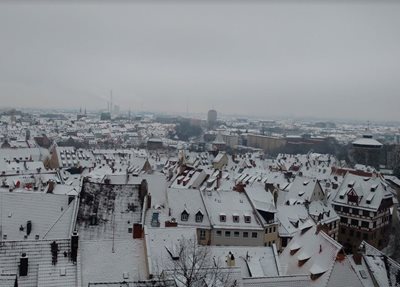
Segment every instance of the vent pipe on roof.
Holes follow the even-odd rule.
[[[235,267],[235,258],[232,252],[229,252],[227,258],[227,266],[230,267]]]
[[[51,180],[49,180],[48,185],[47,193],[53,193],[55,185],[55,181]]]
[[[357,253],[353,254],[353,259],[356,265],[361,265],[362,263],[362,255],[360,253]]]
[[[26,230],[26,234],[29,236],[32,230],[32,223],[29,219],[27,222]]]

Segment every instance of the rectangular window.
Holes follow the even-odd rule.
[[[239,223],[239,216],[238,215],[234,215],[233,218],[233,222],[235,223]]]
[[[203,240],[206,238],[206,231],[202,229],[200,229],[200,239]]]
[[[343,212],[345,213],[349,213],[349,207],[343,207]]]
[[[365,210],[363,210],[363,216],[368,217],[370,216],[370,212]]]
[[[245,223],[251,223],[251,216],[245,215],[244,218]]]
[[[230,237],[231,236],[231,232],[229,231],[225,231],[225,237]]]
[[[223,233],[219,230],[217,230],[216,233],[217,236],[221,236],[222,234]]]
[[[226,222],[226,216],[224,215],[220,215],[220,221],[222,222]]]
[[[273,231],[275,234],[276,230],[276,227],[273,227]]]
[[[340,220],[341,223],[343,223],[347,224],[348,223],[348,219],[345,217],[341,217]]]
[[[248,238],[248,232],[243,232],[243,236],[244,238]]]
[[[181,221],[188,221],[189,216],[190,215],[184,212],[181,214]]]
[[[358,226],[358,220],[354,219],[351,219],[351,225],[356,226]]]
[[[352,212],[353,214],[358,215],[359,214],[358,209],[354,208],[353,207]]]
[[[363,228],[369,228],[369,222],[363,221],[362,220],[361,225]]]
[[[196,222],[202,222],[203,220],[203,215],[201,214],[196,214],[196,220],[195,218]]]
[[[239,237],[240,233],[236,231],[234,233],[234,237]]]
[[[258,235],[257,232],[252,232],[252,238],[257,238]]]

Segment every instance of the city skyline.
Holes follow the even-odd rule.
[[[400,5],[392,2],[338,3],[329,2],[319,3],[311,2],[299,4],[291,2],[253,2],[249,4],[238,2],[232,4],[191,2],[187,3],[145,3],[141,2],[93,5],[89,2],[68,4],[62,3],[52,5],[45,1],[35,5],[28,2],[13,4],[9,2],[1,3],[0,32],[3,36],[3,44],[0,48],[0,93],[3,107],[66,108],[90,107],[94,109],[106,109],[110,91],[114,92],[114,101],[123,109],[151,111],[165,113],[203,113],[213,107],[223,114],[252,115],[262,117],[302,117],[380,121],[400,121],[397,108],[400,104],[400,65],[398,54],[400,50],[400,37],[396,30],[400,23],[398,16]]]

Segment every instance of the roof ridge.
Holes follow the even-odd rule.
[[[66,209],[62,212],[55,222],[51,225],[49,229],[47,230],[42,238],[42,239],[46,239],[45,238],[48,234],[53,228],[61,219],[71,207],[72,206],[74,205],[70,204],[69,204]]]
[[[322,236],[329,242],[336,247],[341,248],[339,249],[343,249],[343,246],[338,242],[323,231],[322,230],[320,231],[321,235]]]

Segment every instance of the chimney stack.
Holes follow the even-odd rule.
[[[78,247],[79,239],[79,237],[78,232],[75,230],[72,235],[71,238],[71,259],[75,264],[77,260]]]
[[[48,185],[47,193],[53,193],[55,185],[55,182],[53,180],[49,180]]]
[[[27,223],[26,230],[27,236],[29,236],[32,230],[32,224],[31,220],[28,220]]]
[[[19,272],[19,276],[27,276],[28,274],[28,256],[27,258],[26,253],[22,253],[21,257],[20,258]]]
[[[354,253],[353,255],[353,259],[356,265],[361,265],[362,263],[362,255],[359,253]]]

